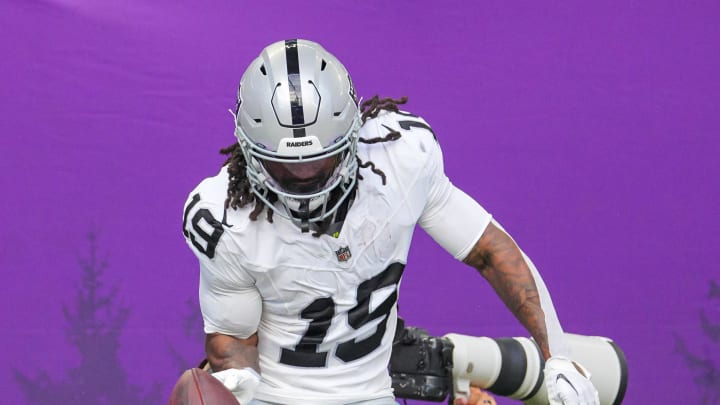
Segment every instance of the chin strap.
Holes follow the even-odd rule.
[[[309,209],[309,200],[304,200],[300,202],[300,204],[298,213],[299,215],[301,232],[305,233],[309,232],[309,223],[308,219],[310,214]]]
[[[310,223],[309,219],[322,207],[322,205],[314,210],[310,211],[310,200],[305,200],[299,201],[297,209],[289,209],[289,212],[295,224],[300,228],[301,232],[305,233],[310,231],[311,225],[314,230],[322,229],[324,233],[336,237],[339,232],[346,217],[350,207],[354,201],[357,191],[357,187],[354,187],[337,209],[331,216],[321,221]],[[337,188],[331,192],[330,200],[325,205],[332,205],[340,195],[341,190]],[[323,224],[328,225],[323,229]]]

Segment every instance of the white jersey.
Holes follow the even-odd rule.
[[[363,179],[358,181],[357,195],[338,234],[314,237],[276,214],[270,224],[262,214],[256,222],[247,218],[252,207],[224,210],[228,178],[224,167],[216,177],[206,179],[191,193],[184,210],[184,234],[201,263],[200,298],[206,333],[220,333],[245,338],[257,332],[262,381],[256,392],[255,399],[286,404],[300,403],[335,404],[392,396],[391,381],[387,369],[397,320],[396,305],[400,280],[406,262],[415,224],[422,224],[442,209],[455,189],[444,174],[441,152],[432,132],[423,119],[410,115],[384,112],[363,125],[359,135],[366,139],[386,136],[390,128],[403,134],[399,140],[358,146],[358,155],[363,162],[371,161],[386,175],[386,183],[369,169],[359,169]],[[457,232],[452,238],[457,246],[472,246],[492,219],[478,204],[472,213],[475,229]]]

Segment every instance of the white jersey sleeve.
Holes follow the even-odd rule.
[[[253,284],[228,280],[227,272],[213,263],[201,261],[200,268],[199,299],[204,322],[204,330],[205,334],[219,333],[244,339],[249,337],[256,332],[261,317],[262,301],[259,292]]]
[[[430,187],[426,204],[418,222],[421,227],[439,244],[455,258],[461,260],[465,258],[491,221],[492,217],[479,203],[451,183],[444,171],[442,151],[436,141],[432,147],[432,153],[423,169],[427,171],[426,175],[430,182]]]
[[[223,171],[220,175],[204,181],[191,193],[184,210],[183,231],[187,243],[198,259],[200,266],[199,299],[204,322],[204,333],[219,333],[246,339],[256,332],[261,317],[262,301],[253,278],[243,270],[242,261],[233,245],[232,239],[226,233],[226,228],[218,218],[224,218],[224,207],[216,202],[224,200],[217,197],[226,188],[227,174]]]

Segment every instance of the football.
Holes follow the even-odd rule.
[[[193,368],[185,371],[178,380],[174,387],[168,405],[238,405],[238,401],[234,396],[222,383],[207,372],[198,368]]]

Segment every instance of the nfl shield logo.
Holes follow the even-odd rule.
[[[337,257],[340,262],[344,262],[350,259],[351,255],[351,253],[348,246],[345,247],[341,247],[339,250],[335,251]]]

